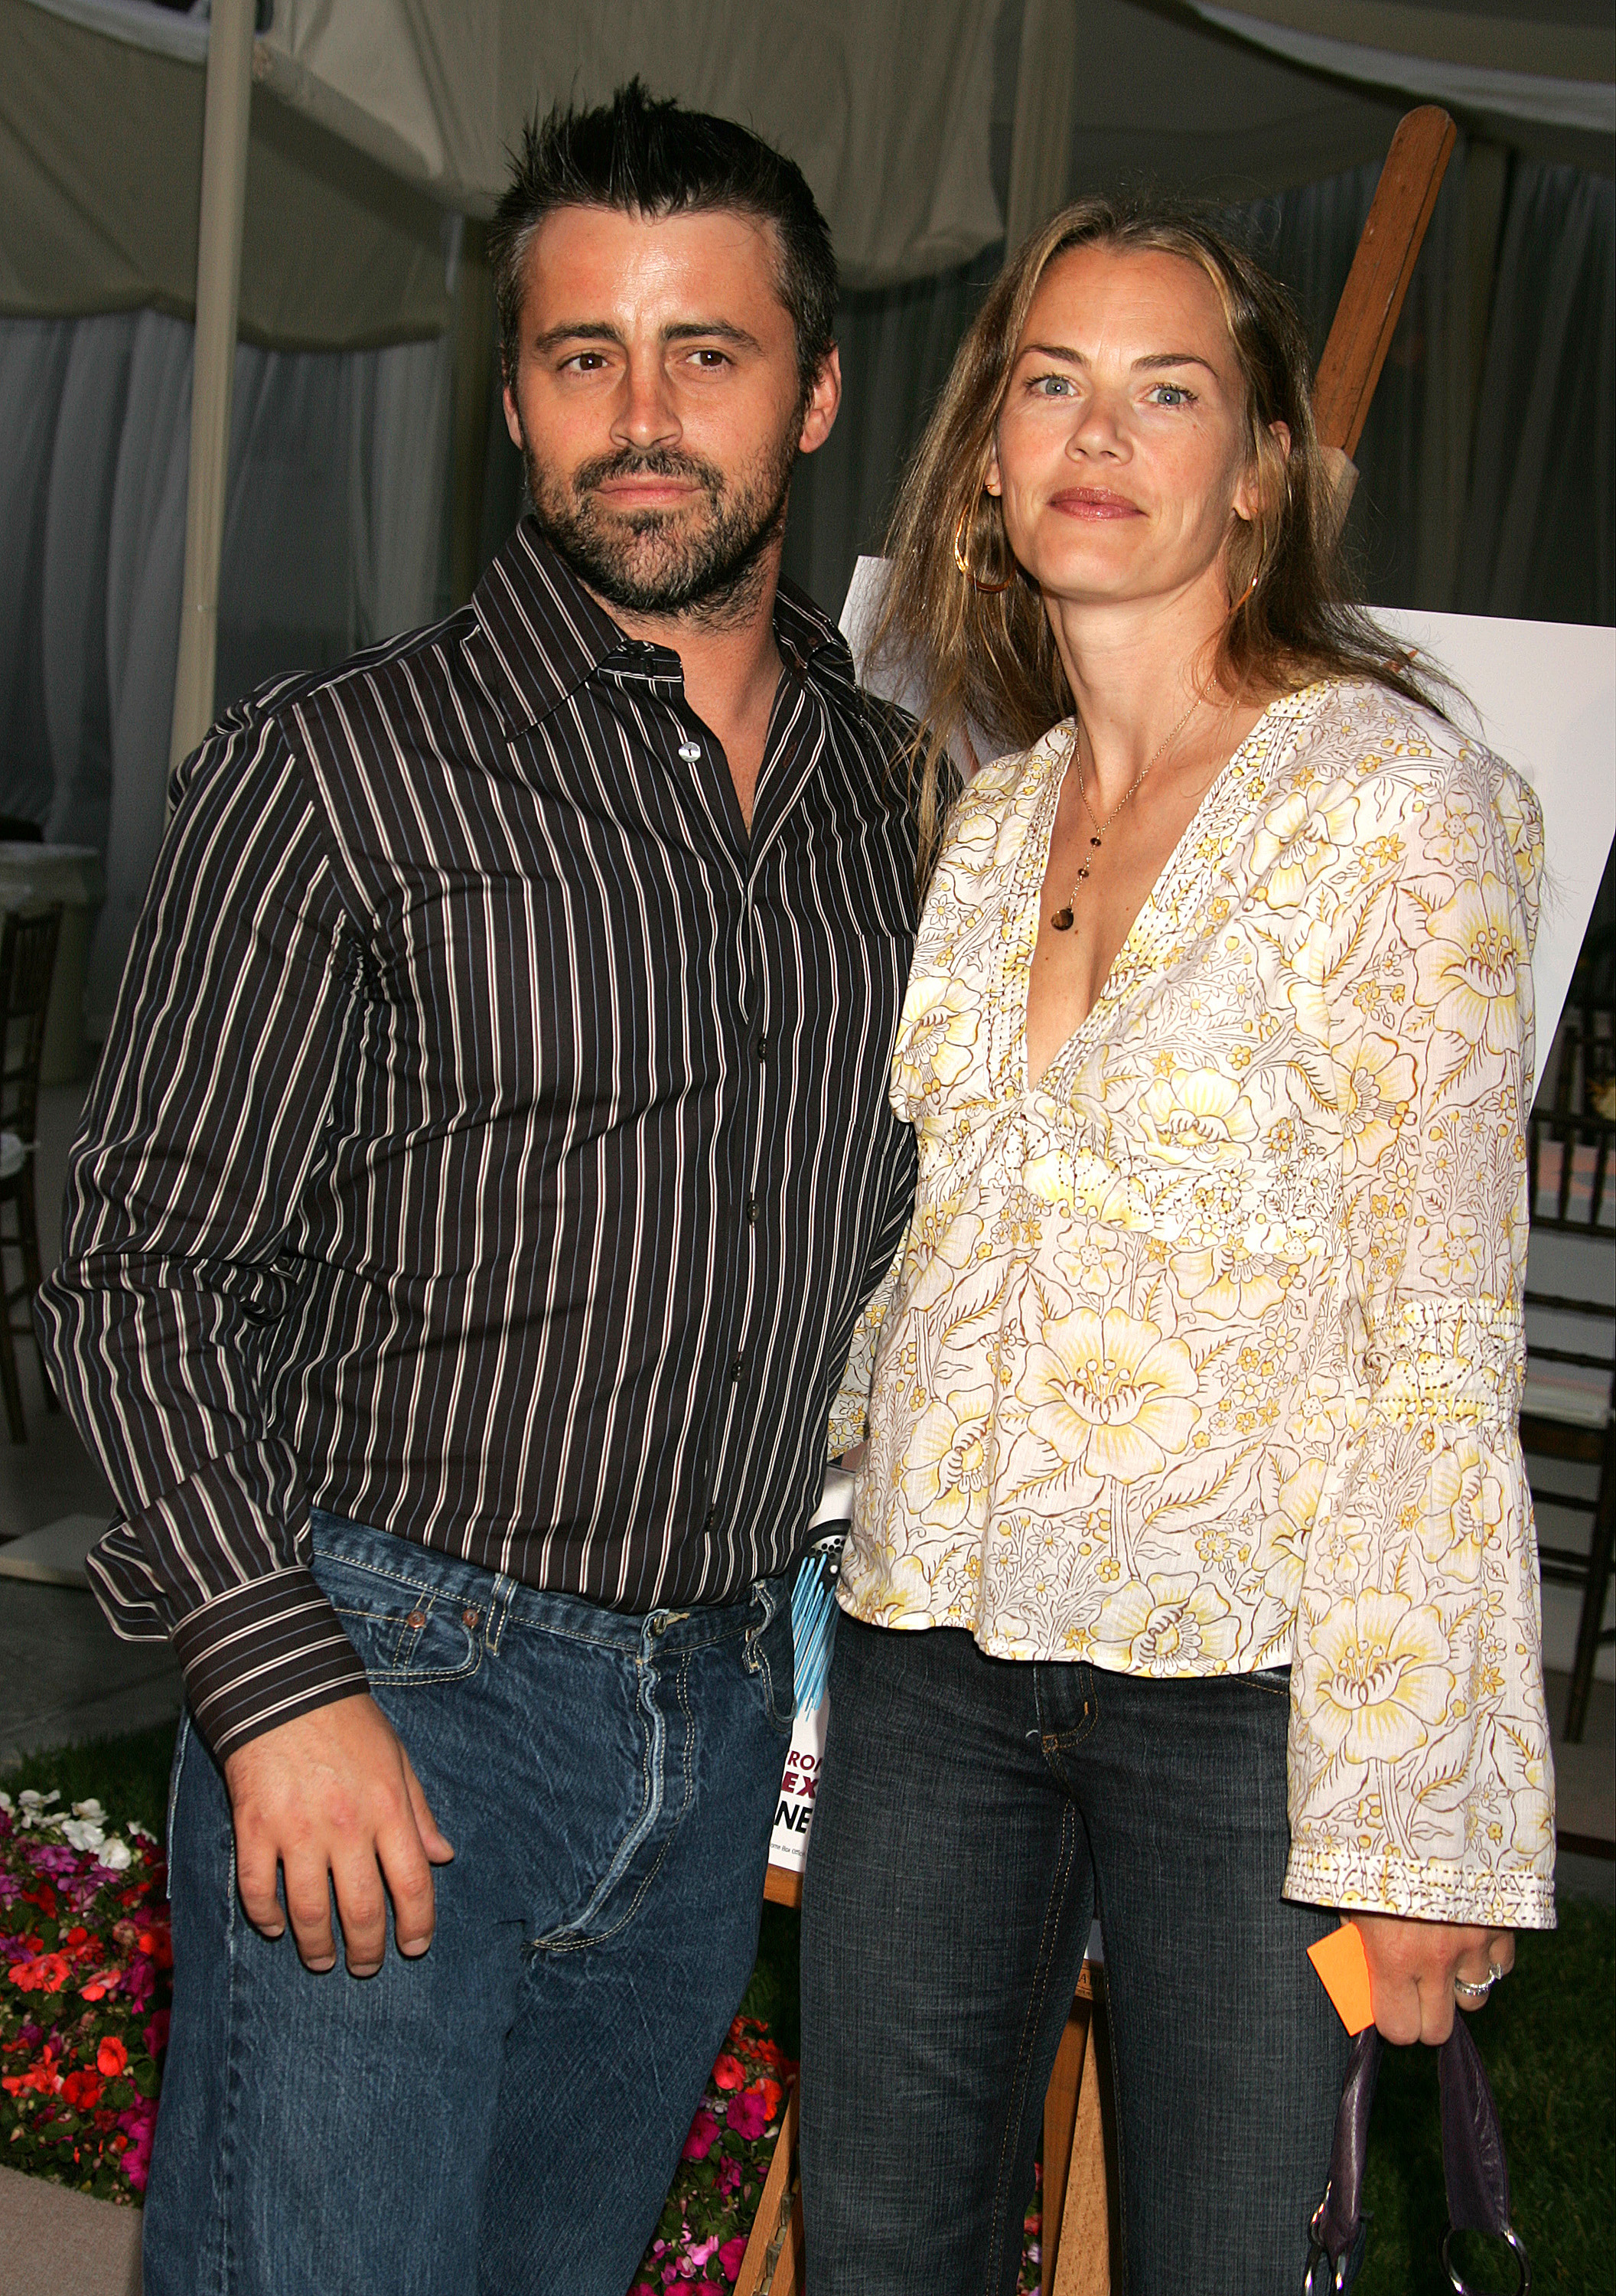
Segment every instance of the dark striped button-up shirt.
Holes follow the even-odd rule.
[[[329,674],[280,684],[229,711],[187,765],[69,1172],[62,1265],[44,1288],[39,1317],[66,1396],[125,1509],[91,1563],[104,1608],[125,1637],[173,1636],[199,1725],[217,1752],[364,1684],[359,1661],[309,1570],[311,1505],[543,1587],[629,1611],[725,1602],[798,1555],[822,1474],[826,1419],[857,1315],[900,1242],[912,1194],[913,1143],[887,1107],[887,1065],[914,933],[915,831],[891,723],[858,694],[844,643],[805,599],[782,591],[774,622],[783,663],[748,836],[722,750],[686,701],[676,654],[625,637],[526,525],[462,611]]]

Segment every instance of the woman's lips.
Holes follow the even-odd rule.
[[[1137,504],[1107,490],[1085,488],[1065,491],[1050,497],[1050,506],[1063,514],[1083,519],[1110,520],[1143,516]]]

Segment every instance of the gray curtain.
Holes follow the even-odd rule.
[[[62,321],[0,320],[0,400],[12,418],[0,436],[0,520],[16,545],[0,557],[0,812],[37,822],[49,841],[94,845],[105,855],[109,892],[92,947],[86,1012],[93,1035],[105,1023],[161,832],[180,606],[190,416],[192,331],[187,323],[145,311]],[[220,709],[276,673],[335,664],[359,646],[430,619],[441,602],[450,406],[450,340],[447,337],[373,351],[291,354],[241,346],[237,352],[220,609],[216,699]]]
[[[1612,406],[1616,395],[1616,188],[1608,178],[1461,145],[1449,171],[1358,455],[1361,476],[1348,534],[1367,595],[1380,603],[1590,622],[1612,622]],[[37,822],[52,840],[97,846],[107,857],[109,893],[93,951],[87,1013],[93,1032],[108,1013],[161,825],[183,555],[191,332],[184,322],[148,312],[68,321],[0,320],[0,520],[11,546],[0,556],[0,811]],[[238,351],[220,626],[219,706],[277,672],[333,664],[358,645],[428,619],[445,604],[452,344],[446,337],[380,350],[337,353]],[[842,416],[825,449],[799,468],[788,528],[786,570],[837,611],[858,554],[877,550],[894,484],[1003,249],[932,280],[844,298],[839,327],[846,388]],[[1320,348],[1372,197],[1377,169],[1368,166],[1223,214],[1287,282]],[[519,512],[520,469],[496,407],[489,429],[481,547],[486,563]]]

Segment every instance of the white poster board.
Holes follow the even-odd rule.
[[[1547,882],[1533,963],[1538,1065],[1540,1070],[1554,1036],[1616,826],[1616,632],[1608,627],[1375,609],[1377,621],[1447,674],[1470,705],[1473,718],[1457,707],[1457,720],[1522,774],[1538,797],[1546,821]],[[840,622],[863,676],[863,641],[871,628],[884,585],[886,561],[864,556],[858,561]],[[888,697],[912,705],[916,697],[899,690]]]

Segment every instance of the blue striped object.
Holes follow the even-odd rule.
[[[843,1541],[839,1539],[813,1548],[804,1560],[796,1580],[792,1606],[796,1711],[800,1716],[817,1707],[822,1701],[838,1613],[834,1589],[838,1577]]]

